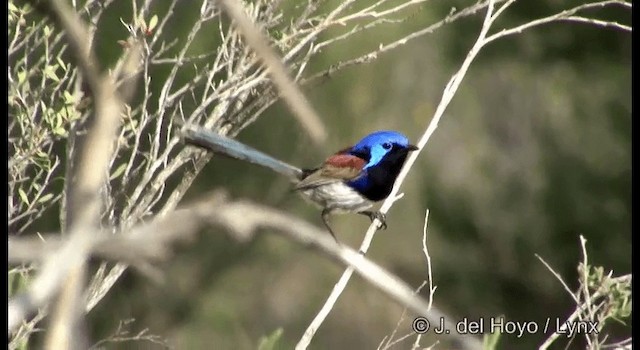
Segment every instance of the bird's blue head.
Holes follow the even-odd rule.
[[[417,147],[410,144],[408,138],[401,133],[394,131],[389,131],[385,130],[371,133],[358,142],[356,145],[351,148],[350,153],[362,157],[368,161],[364,168],[366,169],[379,163],[387,154],[400,152],[406,154],[406,152],[417,149]]]

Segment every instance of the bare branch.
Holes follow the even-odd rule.
[[[489,0],[480,1],[461,10],[449,14],[443,19],[420,30],[414,32],[402,38],[395,40],[390,43],[382,45],[376,49],[360,56],[349,60],[336,63],[326,70],[312,75],[302,80],[300,85],[316,84],[329,77],[335,73],[350,66],[372,62],[380,55],[395,49],[406,44],[410,41],[434,32],[445,25],[469,16],[474,15],[488,6]],[[505,0],[496,0],[497,3]]]
[[[171,348],[165,339],[161,338],[160,336],[149,334],[148,329],[144,329],[132,335],[129,329],[126,329],[133,323],[134,319],[127,319],[129,320],[120,321],[115,331],[108,337],[97,342],[88,349],[91,350],[98,350],[103,349],[105,344],[113,343],[134,342],[132,341],[141,342],[146,341],[160,346],[164,348]]]
[[[393,339],[398,330],[406,315],[407,308],[404,308],[398,321],[392,332],[389,336],[385,336],[380,343],[377,349],[385,350],[391,348],[392,346],[405,339],[407,336],[403,336],[396,340]],[[415,292],[417,295],[428,282],[424,281],[416,288]],[[413,332],[408,335],[413,335]]]
[[[272,48],[268,45],[268,41],[252,21],[246,15],[241,7],[241,3],[233,0],[217,0],[227,13],[235,22],[239,29],[243,34],[249,44],[262,59],[269,69],[275,83],[293,113],[315,142],[321,144],[326,138],[326,131],[321,121],[321,119],[312,108],[300,90],[289,77],[287,71],[282,62]]]
[[[175,242],[193,238],[196,233],[203,228],[210,225],[222,226],[227,229],[232,238],[239,241],[246,241],[261,228],[270,228],[259,232],[276,232],[293,241],[316,250],[335,261],[350,267],[370,283],[396,301],[418,314],[423,315],[434,323],[445,316],[436,310],[428,310],[429,304],[415,293],[406,283],[352,249],[338,244],[323,230],[311,225],[306,222],[276,210],[244,201],[229,202],[217,192],[206,199],[186,208],[169,213],[166,217],[157,219],[150,223],[141,225],[128,232],[113,235],[107,232],[95,232],[89,246],[88,251],[105,258],[117,260],[122,259],[135,259],[128,261],[134,263],[152,259],[165,258],[170,247]],[[52,248],[38,248],[37,245],[49,245],[36,240],[18,238],[10,243],[14,256],[9,259],[13,260],[18,256],[25,256],[24,250],[45,252]],[[52,263],[65,264],[66,255],[52,254],[47,259],[47,264]],[[32,305],[16,303],[10,310],[10,316],[20,308],[32,307]],[[470,337],[460,337],[461,342],[473,343]],[[28,314],[30,310],[20,309],[20,314]],[[62,250],[69,242],[62,242]],[[126,255],[121,254],[123,250],[127,250]]]
[[[423,236],[422,245],[424,254],[426,258],[428,275],[429,283],[429,309],[431,309],[433,302],[433,297],[437,288],[438,287],[433,285],[433,279],[431,263],[431,258],[428,251],[427,244],[427,229],[429,213],[428,208],[425,213],[424,225],[423,230]]]
[[[504,29],[486,38],[487,43],[491,42],[497,39],[512,35],[521,33],[525,30],[553,22],[564,21],[568,21],[579,22],[597,25],[603,27],[611,27],[625,31],[631,32],[631,27],[614,22],[603,21],[589,18],[584,18],[580,16],[573,16],[577,13],[588,9],[599,8],[610,6],[621,6],[630,9],[632,5],[629,2],[620,0],[606,0],[603,1],[588,3],[577,6],[543,18],[537,19],[509,29]]]
[[[632,29],[630,26],[624,25],[617,22],[611,21],[606,21],[593,18],[589,18],[580,16],[571,16],[564,18],[559,19],[563,21],[583,23],[597,26],[602,27],[608,27],[624,31],[631,33]]]
[[[566,283],[560,274],[555,271],[542,257],[537,254],[534,255],[545,265],[545,266],[559,281],[563,286],[565,290],[566,291],[571,295],[576,303],[579,303],[579,301]]]

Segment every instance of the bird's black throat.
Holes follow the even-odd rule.
[[[395,148],[384,156],[380,162],[374,166],[369,167],[367,170],[367,180],[365,185],[357,189],[363,196],[372,201],[379,201],[385,199],[390,193],[397,177],[406,160],[409,149],[395,149]]]

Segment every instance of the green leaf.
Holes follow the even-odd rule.
[[[277,342],[278,342],[281,337],[283,333],[283,329],[282,328],[278,328],[278,329],[268,336],[263,336],[260,340],[258,348],[258,350],[274,350]]]
[[[56,74],[55,72],[55,68],[51,66],[47,66],[44,71],[45,76],[52,80],[53,80],[56,82],[60,82],[60,80]]]
[[[47,158],[48,160],[48,154],[41,150],[42,149],[38,149],[35,151],[35,155],[41,158]]]
[[[27,205],[29,205],[29,200],[27,195],[23,189],[24,188],[19,188],[18,191],[18,193],[22,201]]]
[[[18,12],[18,8],[11,2],[9,2],[8,7],[10,12]]]
[[[18,82],[20,84],[21,84],[25,81],[27,72],[24,70],[17,72]]]
[[[69,105],[73,105],[76,101],[75,97],[72,94],[65,90],[63,93],[64,101],[65,99],[65,104]]]
[[[53,197],[54,195],[51,193],[49,193],[43,196],[38,199],[37,203],[44,203],[50,201]]]
[[[25,14],[27,14],[31,12],[33,8],[31,6],[29,3],[25,3],[22,7],[22,12]]]
[[[159,16],[155,15],[150,19],[149,23],[148,30],[151,31],[157,26],[158,22],[158,17]]]
[[[60,136],[65,137],[67,134],[67,130],[65,128],[61,127],[57,127],[52,130],[54,134]]]
[[[55,128],[59,128],[63,127],[64,117],[62,113],[58,112],[59,113],[54,113],[53,117],[54,125]]]
[[[109,180],[112,180],[117,178],[123,174],[125,169],[126,169],[127,163],[123,163],[116,169],[110,177]]]
[[[134,119],[129,119],[129,121],[126,125],[125,123],[125,130],[130,131],[137,132],[138,121]]]
[[[62,69],[66,72],[67,70],[66,66],[64,62],[60,57],[61,56],[57,56],[56,59],[57,62]]]

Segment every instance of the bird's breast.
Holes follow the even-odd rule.
[[[337,181],[318,186],[313,188],[306,189],[301,191],[307,199],[323,208],[328,209],[333,212],[357,212],[365,210],[372,206],[373,202],[369,200],[360,194],[354,189],[341,181]]]

